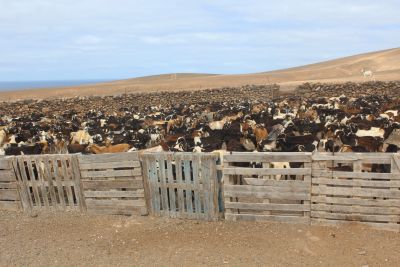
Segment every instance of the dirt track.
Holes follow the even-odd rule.
[[[360,266],[400,266],[399,252],[400,248],[400,233],[380,231],[353,225],[338,228],[269,223],[219,222],[199,222],[146,217],[100,216],[75,214],[71,213],[57,214],[42,214],[31,216],[16,213],[0,212],[0,266],[211,266]]]

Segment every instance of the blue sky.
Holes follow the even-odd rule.
[[[306,64],[364,52],[391,48],[400,46],[400,4],[398,0],[378,1],[339,0],[309,1],[282,0],[278,1],[246,0],[221,0],[187,1],[173,0],[166,1],[118,0],[0,0],[0,81],[47,80],[92,79],[116,79],[163,73],[186,72],[221,73],[243,73],[258,72]]]

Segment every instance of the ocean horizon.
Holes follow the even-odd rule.
[[[111,80],[92,79],[90,80],[55,80],[33,81],[0,81],[0,91],[7,91],[26,90],[40,88],[52,88],[68,86],[75,86],[89,84],[102,82],[111,81]]]

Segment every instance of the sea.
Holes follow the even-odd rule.
[[[0,91],[9,91],[22,90],[40,88],[52,88],[70,86],[75,86],[96,83],[109,81],[111,80],[98,80],[92,79],[94,80],[66,80],[32,81],[0,81]]]

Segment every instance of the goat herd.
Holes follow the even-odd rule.
[[[310,152],[315,151],[395,152],[399,151],[400,101],[383,96],[365,96],[357,98],[349,98],[343,95],[331,98],[303,99],[299,97],[289,97],[273,100],[261,99],[257,101],[201,102],[186,104],[173,104],[161,106],[150,106],[139,109],[133,104],[121,104],[119,110],[110,112],[106,106],[88,111],[77,109],[54,113],[50,109],[45,112],[40,109],[34,110],[28,115],[24,113],[18,114],[18,108],[12,108],[12,104],[8,104],[12,112],[3,109],[0,114],[0,153],[4,155],[49,154],[60,153],[102,153],[125,152],[148,149],[155,151],[209,152],[216,150],[239,151],[261,151]]]

